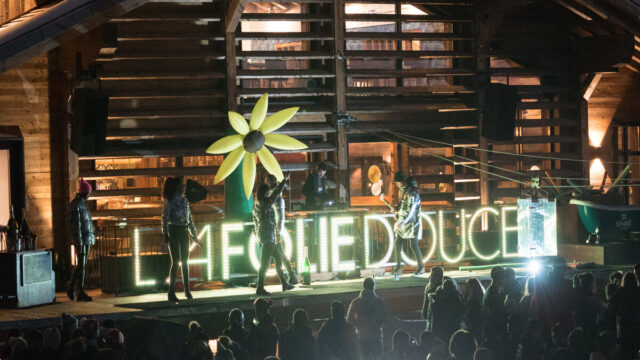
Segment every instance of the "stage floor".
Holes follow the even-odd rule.
[[[21,309],[0,309],[0,330],[19,328],[36,328],[59,325],[61,313],[73,314],[78,317],[91,317],[101,320],[105,319],[126,320],[136,316],[145,316],[163,318],[194,316],[204,314],[226,312],[234,308],[250,309],[256,297],[255,289],[247,287],[235,287],[210,290],[192,291],[194,300],[186,300],[181,292],[177,294],[180,299],[178,305],[166,301],[167,293],[159,293],[118,297],[103,293],[99,290],[91,290],[87,292],[94,298],[94,302],[82,302],[70,301],[64,292],[56,293],[56,303]],[[313,282],[310,287],[298,285],[292,290],[282,293],[280,285],[267,285],[266,290],[272,293],[268,297],[274,301],[276,307],[298,307],[321,304],[328,304],[333,300],[340,300],[347,304],[362,290],[362,279]],[[376,277],[377,293],[387,301],[393,301],[397,298],[408,296],[421,296],[428,281],[428,276],[415,277],[405,273],[398,281],[388,275]],[[446,274],[462,282],[471,277],[489,280],[489,270],[476,270],[474,271],[447,271]]]
[[[98,319],[128,320],[136,316],[154,317],[163,319],[180,318],[193,318],[206,314],[225,314],[233,308],[252,309],[253,302],[257,297],[253,288],[245,287],[222,287],[218,289],[192,291],[194,300],[186,300],[181,292],[177,294],[180,299],[178,304],[167,302],[167,293],[157,293],[132,296],[115,296],[103,293],[99,290],[87,291],[94,298],[94,302],[80,302],[70,301],[64,293],[56,293],[56,303],[23,309],[12,309],[0,308],[0,330],[19,328],[41,328],[60,324],[60,317],[62,313],[72,314],[78,317],[92,317]],[[265,288],[272,293],[268,296],[274,301],[274,308],[288,308],[320,306],[327,306],[333,300],[341,301],[347,305],[358,295],[362,288],[362,278],[358,279],[321,281],[314,282],[309,286],[297,286],[292,290],[282,293],[280,285],[269,285]],[[415,277],[406,273],[397,281],[390,275],[376,276],[376,292],[387,302],[390,312],[394,310],[396,314],[420,308],[425,286],[428,282],[428,276]],[[454,278],[461,284],[471,277],[477,278],[485,284],[489,282],[490,269],[484,270],[462,271],[457,270],[445,271],[445,275]],[[597,266],[596,268],[572,270],[571,272],[594,272],[597,278],[606,279],[609,273],[616,270],[630,271],[631,266]],[[526,269],[516,269],[517,276],[529,276]]]

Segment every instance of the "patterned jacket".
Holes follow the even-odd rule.
[[[164,205],[162,219],[162,226],[163,234],[166,236],[170,235],[169,232],[170,225],[187,226],[192,237],[196,238],[197,234],[195,224],[193,223],[192,216],[189,204],[186,198],[181,195],[177,195],[166,201]]]
[[[407,239],[414,238],[422,236],[422,225],[420,216],[421,210],[421,202],[419,189],[417,187],[410,185],[404,185],[400,192],[400,203],[397,209],[397,217],[396,224],[400,224],[400,229],[395,231],[399,237]]]
[[[76,196],[69,205],[68,214],[69,223],[72,237],[73,245],[77,247],[85,245],[95,245],[95,233],[91,214],[85,199],[79,195]]]
[[[279,198],[281,198],[281,194],[284,188],[285,181],[282,181],[272,190],[269,196],[262,200],[257,202],[256,203],[253,210],[254,230],[260,244],[271,243],[275,243],[275,236],[277,224],[275,207],[274,205]]]

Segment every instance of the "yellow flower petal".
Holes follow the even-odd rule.
[[[245,153],[244,158],[242,171],[243,183],[246,197],[248,200],[251,196],[254,185],[256,172],[256,159],[255,154],[251,153]]]
[[[291,119],[296,113],[299,109],[299,107],[292,107],[277,112],[266,119],[260,128],[261,132],[266,135],[278,129]]]
[[[264,167],[268,172],[276,177],[278,181],[281,181],[284,177],[281,169],[279,164],[274,156],[267,148],[263,147],[262,149],[257,152],[258,157],[260,161]]]
[[[213,143],[210,147],[206,149],[206,153],[213,154],[223,154],[231,151],[237,148],[242,145],[243,139],[243,135],[230,135],[232,136],[227,136],[220,139]]]
[[[250,121],[249,126],[251,130],[259,130],[264,121],[266,116],[268,105],[268,94],[264,93],[259,99],[253,109],[250,117]]]
[[[241,135],[246,135],[249,131],[249,127],[244,117],[240,114],[236,112],[230,111],[228,113],[229,121],[231,125],[236,132]]]
[[[222,181],[234,171],[242,160],[245,153],[244,147],[239,147],[231,152],[226,158],[223,162],[218,171],[216,175],[214,181],[214,185]]]
[[[275,148],[285,150],[299,150],[308,148],[307,145],[294,138],[287,135],[279,134],[266,134],[265,137],[265,145]]]

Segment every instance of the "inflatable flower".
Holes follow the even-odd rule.
[[[276,177],[280,181],[284,178],[281,168],[273,154],[268,150],[266,146],[284,150],[299,150],[306,149],[307,145],[289,136],[281,134],[272,133],[281,127],[295,115],[299,107],[286,108],[266,118],[268,103],[268,96],[266,92],[259,99],[253,109],[248,123],[241,114],[232,111],[228,112],[230,124],[238,134],[224,137],[212,144],[205,152],[211,154],[222,154],[229,153],[219,168],[214,180],[216,184],[223,180],[228,176],[242,163],[244,189],[247,199],[251,196],[256,174],[256,156],[268,172]]]

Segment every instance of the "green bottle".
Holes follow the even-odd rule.
[[[305,247],[305,257],[304,264],[302,270],[302,284],[305,285],[310,285],[311,281],[310,264],[310,262],[308,256],[308,249],[309,248]]]

